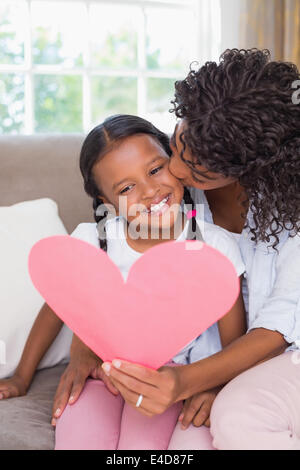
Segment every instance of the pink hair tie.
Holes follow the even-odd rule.
[[[191,210],[187,212],[187,218],[190,219],[194,217],[196,217],[196,215],[197,211],[195,210]]]

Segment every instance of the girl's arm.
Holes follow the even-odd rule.
[[[33,325],[25,345],[20,361],[14,374],[11,378],[2,380],[0,382],[0,398],[8,398],[14,396],[22,395],[26,393],[29,387],[37,367],[39,363],[63,326],[63,323],[57,316],[49,306],[45,303],[42,307]]]
[[[110,392],[116,396],[119,392],[112,384],[109,377],[106,376],[101,366],[103,362],[92,350],[90,350],[74,333],[70,351],[70,361],[61,378],[57,388],[53,403],[52,412],[52,419],[51,424],[55,426],[57,420],[61,415],[68,404],[72,405],[77,401],[84,387],[87,378],[90,376],[95,379],[102,380]]]
[[[15,372],[11,378],[0,380],[0,399],[9,398],[25,395],[30,385],[37,367],[46,352],[63,326],[63,322],[59,319],[52,309],[45,303],[41,309],[33,325],[23,351],[22,356]],[[87,346],[82,343],[78,337],[74,336],[71,349],[71,359],[60,381],[55,398],[53,413],[58,410],[59,411],[54,418],[53,424],[55,424],[55,420],[62,412],[71,396],[73,404],[80,394],[89,375],[98,379],[102,379],[109,390],[114,394],[118,394],[118,392],[104,373],[101,367],[102,361]],[[74,348],[76,361],[73,360],[73,356]]]
[[[246,324],[246,316],[243,298],[242,293],[242,275],[240,278],[240,292],[237,300],[231,310],[218,321],[218,326],[222,347],[224,348],[236,339],[245,334],[247,329]]]

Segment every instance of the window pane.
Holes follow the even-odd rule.
[[[6,133],[15,134],[21,132],[24,126],[24,76],[21,74],[0,74],[0,94],[1,98],[0,105],[0,133]]]
[[[177,79],[148,78],[147,83],[147,112],[164,112],[168,111],[171,107],[171,101],[174,97],[174,84]]]
[[[139,19],[140,9],[136,7],[117,5],[92,5],[90,9],[90,29],[91,51],[91,62],[93,67],[98,67],[131,68],[137,66],[137,26]]]
[[[0,63],[5,64],[22,64],[24,61],[24,51],[25,29],[24,18],[26,18],[26,6],[23,4],[12,2],[1,2],[3,3],[0,7]]]
[[[82,132],[82,78],[78,76],[65,75],[61,76],[47,75],[35,75],[34,80],[35,104],[35,130],[38,132],[72,132]]]
[[[161,130],[169,134],[173,132],[176,122],[175,114],[168,111],[172,108],[171,101],[174,97],[174,86],[176,78],[171,79],[157,78],[147,78],[147,113],[146,118]]]
[[[32,51],[34,64],[61,64],[66,67],[83,66],[83,53],[85,41],[84,5],[77,2],[44,2],[35,1],[32,4],[33,49]]]
[[[184,10],[159,8],[161,9],[149,8],[146,11],[147,24],[146,28],[147,32],[147,41],[146,45],[147,53],[147,65],[149,69],[174,70],[181,70],[188,68],[190,61],[190,49],[194,40],[192,35],[193,31],[194,20],[191,12]]]
[[[92,119],[94,124],[97,124],[109,115],[122,113],[129,114],[137,114],[137,79],[128,77],[92,77]]]

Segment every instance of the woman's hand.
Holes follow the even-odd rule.
[[[203,392],[196,394],[190,398],[186,399],[181,413],[178,419],[181,423],[182,429],[187,429],[191,423],[196,427],[205,426],[210,427],[210,413],[212,405],[217,395],[222,387],[216,387],[216,388]]]
[[[3,399],[11,398],[26,395],[28,387],[28,386],[23,379],[19,376],[15,374],[15,375],[10,378],[6,379],[0,380],[0,400]]]
[[[125,401],[135,408],[139,396],[142,394],[143,398],[140,406],[136,409],[144,415],[151,416],[161,414],[177,401],[179,401],[180,385],[179,375],[178,371],[181,367],[174,367],[164,366],[157,370],[150,369],[137,364],[133,364],[125,361],[113,360],[112,363],[107,362],[103,363],[102,368],[110,379],[113,384],[120,392]]]
[[[97,356],[74,335],[74,337],[71,348],[70,361],[61,378],[55,395],[52,412],[52,419],[51,424],[55,427],[57,418],[59,418],[67,405],[68,404],[74,404],[80,395],[84,387],[86,381],[88,377],[101,380],[104,382],[109,391],[115,395],[119,393],[118,391],[104,372],[101,366],[103,361]]]

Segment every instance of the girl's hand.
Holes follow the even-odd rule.
[[[71,358],[69,363],[61,378],[55,395],[52,412],[52,419],[51,423],[54,427],[56,425],[56,421],[61,415],[67,405],[75,403],[82,391],[88,377],[93,377],[91,378],[102,380],[110,392],[117,396],[118,391],[104,372],[101,366],[103,361],[84,345],[82,342],[79,350],[78,347],[75,355],[71,349]]]
[[[190,398],[186,399],[181,413],[178,419],[181,423],[181,429],[186,430],[192,422],[195,427],[205,426],[210,427],[210,413],[212,405],[217,395],[222,387],[216,387],[216,388],[203,392],[196,394]]]
[[[21,376],[15,375],[10,378],[1,380],[0,381],[0,400],[3,399],[11,398],[26,395],[28,386],[27,385]]]
[[[164,366],[157,370],[150,369],[140,365],[118,360],[113,360],[112,363],[106,362],[101,365],[103,369],[114,385],[120,392],[126,402],[135,407],[140,394],[144,395],[141,404],[137,409],[144,415],[151,416],[161,414],[177,401],[179,401],[178,397],[180,389],[179,384],[179,376],[178,371],[181,367],[174,367]]]

